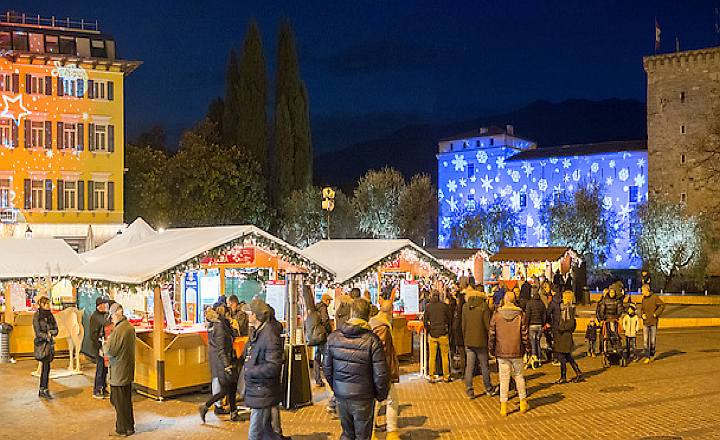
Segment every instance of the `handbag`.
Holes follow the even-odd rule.
[[[36,341],[34,345],[34,356],[36,360],[41,361],[52,361],[54,354],[54,343],[46,340]]]

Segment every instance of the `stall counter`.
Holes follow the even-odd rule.
[[[32,321],[35,312],[29,312],[23,311],[14,313],[13,321],[11,323],[13,329],[10,335],[10,353],[16,357],[34,356],[34,338],[35,336]],[[61,351],[68,351],[67,341],[64,339],[56,339],[55,349],[57,353]]]

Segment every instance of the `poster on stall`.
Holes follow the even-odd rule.
[[[275,318],[280,321],[285,321],[285,304],[287,296],[287,285],[285,280],[269,280],[266,285],[266,303],[272,307],[275,311]]]
[[[170,290],[166,288],[161,288],[161,295],[163,306],[163,310],[167,324],[167,328],[170,330],[174,330],[177,328],[175,320],[175,316],[173,307],[171,299],[171,294]]]
[[[184,293],[182,297],[182,301],[184,305],[184,312],[185,314],[184,319],[189,321],[196,322],[198,318],[197,315],[198,289],[199,289],[198,272],[190,271],[184,274],[182,286]]]
[[[27,304],[27,300],[25,288],[21,284],[15,283],[10,283],[8,291],[9,291],[9,303],[12,308],[15,312],[20,311],[24,311],[28,310]]]
[[[417,314],[420,312],[419,305],[419,286],[416,280],[402,280],[400,284],[400,295],[402,302],[404,305],[404,310],[405,314]]]

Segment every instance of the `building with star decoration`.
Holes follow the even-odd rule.
[[[123,224],[124,120],[123,90],[124,78],[138,67],[141,62],[119,59],[114,39],[100,30],[97,22],[64,18],[33,16],[8,12],[0,15],[0,235],[4,237],[46,237],[63,238],[80,251],[114,236]]]

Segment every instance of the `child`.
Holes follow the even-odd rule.
[[[591,318],[587,326],[585,336],[586,342],[587,340],[588,350],[587,355],[590,357],[596,357],[596,346],[598,327],[596,323],[594,318]]]
[[[634,359],[637,363],[638,359],[636,355],[636,339],[637,333],[640,327],[640,321],[635,312],[635,306],[631,303],[628,307],[628,312],[622,318],[622,322],[621,324],[625,334],[626,347],[624,355],[627,363],[630,359]]]

